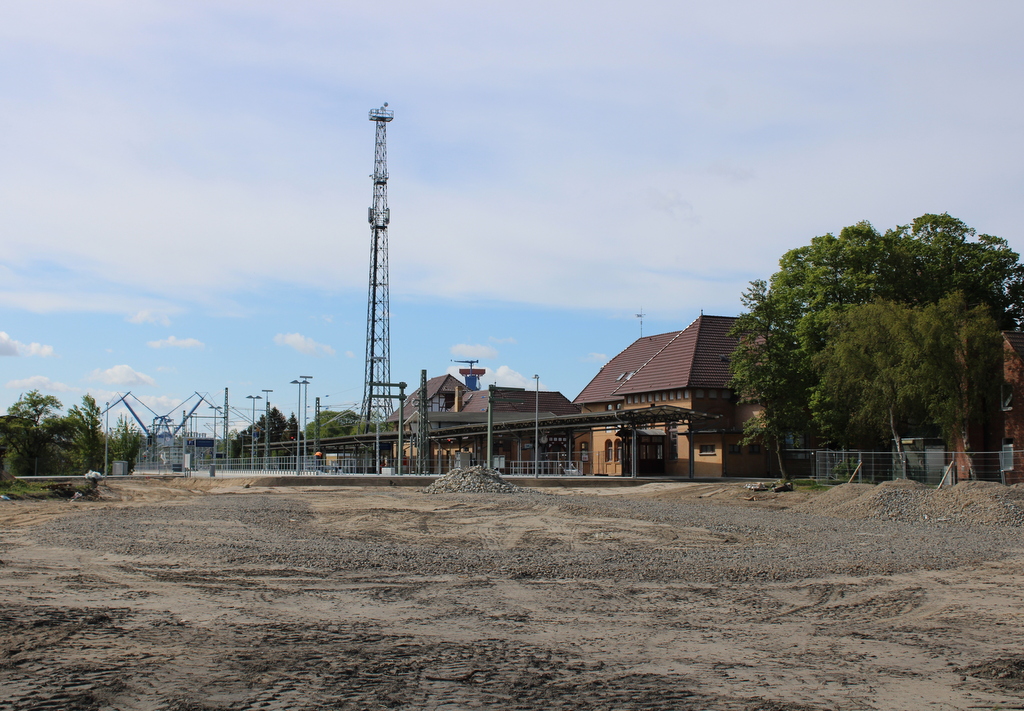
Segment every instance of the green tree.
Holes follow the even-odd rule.
[[[745,442],[762,441],[777,457],[782,478],[789,479],[781,449],[788,435],[806,430],[810,413],[806,407],[809,383],[808,355],[801,345],[796,334],[799,313],[791,301],[778,298],[769,293],[765,281],[755,281],[743,296],[743,303],[749,310],[739,317],[732,332],[740,341],[731,359],[732,385],[742,401],[757,403],[760,407],[755,415],[744,424]]]
[[[319,420],[320,428],[319,437],[323,438],[343,436],[357,433],[360,423],[359,414],[351,410],[338,411],[321,411],[318,418],[307,424],[306,435],[311,441],[317,436],[317,419]]]
[[[66,419],[70,431],[71,445],[70,457],[74,471],[80,473],[92,470],[102,472],[105,455],[105,443],[100,409],[92,396],[87,394],[83,396],[81,406],[73,406],[69,411]]]
[[[128,473],[130,474],[134,471],[143,443],[143,434],[132,421],[121,414],[110,436],[110,451],[111,461],[125,461],[128,465]]]
[[[1004,239],[987,235],[977,236],[974,230],[947,214],[926,214],[908,224],[880,233],[866,221],[843,229],[838,237],[830,234],[813,238],[810,244],[787,252],[780,260],[780,268],[767,283],[754,282],[743,298],[747,312],[740,317],[734,334],[750,333],[747,345],[733,360],[733,387],[739,393],[758,398],[765,407],[760,416],[762,430],[780,431],[798,421],[796,410],[814,411],[815,417],[807,424],[836,437],[841,419],[823,405],[836,400],[820,380],[822,366],[815,367],[815,357],[826,348],[833,326],[853,307],[881,300],[911,306],[935,305],[952,293],[961,293],[969,306],[987,306],[998,328],[1015,328],[1024,316],[1024,267]],[[785,402],[780,411],[772,412],[771,402]],[[780,340],[781,347],[769,346],[767,340]],[[763,386],[771,389],[758,394]]]
[[[22,395],[19,400],[8,408],[8,415],[0,424],[0,432],[7,449],[7,468],[17,476],[63,474],[68,466],[66,453],[69,442],[70,428],[65,418],[60,416],[61,402],[54,396],[41,394],[37,389]]]
[[[924,392],[927,386],[922,379],[920,354],[916,336],[916,312],[914,307],[881,300],[852,307],[835,319],[826,346],[813,360],[821,380],[812,397],[811,409],[822,433],[829,439],[845,447],[871,447],[890,439],[901,450],[902,433],[911,421],[921,422],[925,417]]]
[[[973,472],[970,458],[969,425],[982,421],[991,403],[995,402],[1002,379],[1002,337],[986,306],[969,306],[964,295],[958,292],[922,308],[918,314],[915,339],[920,348],[916,354],[920,360],[921,382],[925,384],[924,397],[929,419],[941,428],[944,439],[956,454],[958,479],[968,478]]]

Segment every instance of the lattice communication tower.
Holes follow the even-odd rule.
[[[363,422],[384,421],[394,411],[389,389],[382,385],[390,382],[389,276],[388,271],[388,227],[390,216],[387,200],[387,173],[386,125],[393,120],[394,113],[385,102],[381,108],[369,110],[369,120],[376,123],[375,157],[373,179],[373,204],[368,211],[368,220],[371,226],[371,242],[368,296],[364,391],[360,414]]]

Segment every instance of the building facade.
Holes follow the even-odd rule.
[[[729,389],[729,363],[738,341],[728,334],[736,321],[735,317],[702,315],[683,330],[642,337],[609,361],[573,401],[585,412],[646,408],[658,405],[667,405],[690,409],[709,415],[707,419],[639,430],[635,434],[629,430],[609,428],[576,438],[576,449],[587,448],[591,453],[594,473],[613,475],[661,475],[678,477],[763,476],[770,472],[768,453],[758,444],[741,444],[743,423],[757,412],[756,406],[739,404],[736,395]],[[634,450],[637,456],[635,466],[629,457]]]

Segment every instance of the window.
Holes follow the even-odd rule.
[[[716,399],[718,395],[718,391],[714,389],[712,389],[708,391],[708,397],[714,399]]]
[[[683,399],[686,400],[690,400],[691,397],[690,390],[687,389],[683,391]]]
[[[741,454],[742,449],[741,445],[737,444],[729,444],[729,454]]]
[[[704,456],[714,455],[716,452],[716,446],[713,444],[701,444],[699,447],[699,455]]]
[[[622,443],[621,439],[616,439],[614,447],[614,459],[616,462],[620,462],[622,458]]]
[[[704,397],[704,393],[703,389],[696,389],[694,395],[695,399],[703,399]]]
[[[607,404],[606,406],[606,410],[610,410],[609,411],[613,409],[613,405],[611,404]]]
[[[761,448],[759,444],[753,444],[748,446],[748,453],[752,455],[760,454]]]
[[[1004,411],[1008,411],[1012,410],[1013,400],[1013,389],[1011,384],[1005,383],[1001,385],[1001,409]]]
[[[613,444],[612,440],[607,440],[605,444],[605,461],[610,463],[613,459]]]

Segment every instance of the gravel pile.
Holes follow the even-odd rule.
[[[476,466],[464,469],[457,468],[440,477],[422,491],[429,494],[444,493],[535,493],[534,490],[510,484],[501,478],[498,471],[481,466]]]
[[[926,521],[949,522],[972,525],[1024,526],[1024,489],[1018,485],[1008,487],[997,483],[972,481],[962,482],[952,487],[937,490],[911,480],[901,479],[884,482],[876,486],[863,484],[849,484],[839,485],[795,509],[811,513],[850,519],[884,519],[898,521]]]

